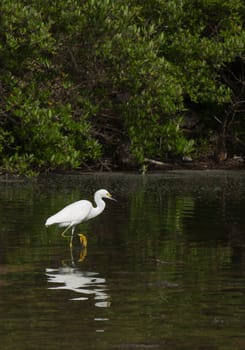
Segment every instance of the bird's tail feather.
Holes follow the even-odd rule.
[[[45,224],[46,228],[47,227],[56,223],[56,220],[54,216],[49,217],[46,221]]]

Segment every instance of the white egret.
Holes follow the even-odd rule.
[[[86,200],[80,200],[73,203],[67,206],[52,216],[47,219],[45,225],[47,227],[51,225],[56,224],[61,227],[66,227],[66,229],[62,232],[62,236],[64,236],[65,232],[71,228],[71,232],[70,247],[72,247],[72,243],[75,227],[79,224],[95,217],[102,213],[105,208],[105,203],[103,198],[107,198],[111,200],[116,200],[112,196],[108,191],[104,189],[99,189],[101,190],[96,191],[94,195],[94,200],[96,204],[95,208],[90,201]],[[87,245],[87,238],[82,234],[80,234],[80,240],[85,249]]]

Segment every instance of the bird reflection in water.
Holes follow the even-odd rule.
[[[74,261],[72,249],[70,250],[71,256],[71,266],[64,263],[62,267],[56,268],[46,268],[46,274],[49,283],[56,284],[48,289],[55,290],[66,290],[74,292],[78,295],[68,300],[81,301],[90,299],[90,297],[93,297],[96,307],[103,307],[105,308],[110,307],[110,297],[107,292],[106,279],[101,277],[99,277],[99,273],[95,272],[87,271],[82,271],[80,267],[77,267]],[[83,249],[80,254],[79,261],[84,259],[87,253],[86,249]]]

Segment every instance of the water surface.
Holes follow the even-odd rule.
[[[245,285],[244,281],[245,253],[245,172],[206,172],[169,172],[142,176],[135,174],[58,175],[40,179],[33,183],[20,182],[0,183],[0,342],[2,350],[13,349],[167,349],[171,350],[200,349],[234,349],[241,350],[245,348]],[[86,233],[88,240],[87,252],[81,248],[78,237],[74,241],[73,249],[69,250],[69,241],[60,236],[61,229],[54,227],[44,228],[46,218],[68,204],[81,198],[92,199],[92,193],[99,188],[107,188],[118,200],[117,204],[109,201],[103,214],[78,228],[77,232]]]

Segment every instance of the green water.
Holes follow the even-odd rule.
[[[0,183],[0,350],[17,349],[23,350],[42,349],[108,349],[227,350],[244,350],[245,343],[245,172],[171,172],[141,176],[136,174],[58,175],[40,179],[33,183]],[[69,241],[60,236],[61,230],[56,227],[44,228],[44,222],[48,217],[66,205],[81,198],[92,199],[92,193],[99,188],[107,188],[119,202],[108,201],[104,213],[76,230],[87,234],[88,246],[86,253],[80,246],[78,237],[75,237],[73,249],[69,250]]]

